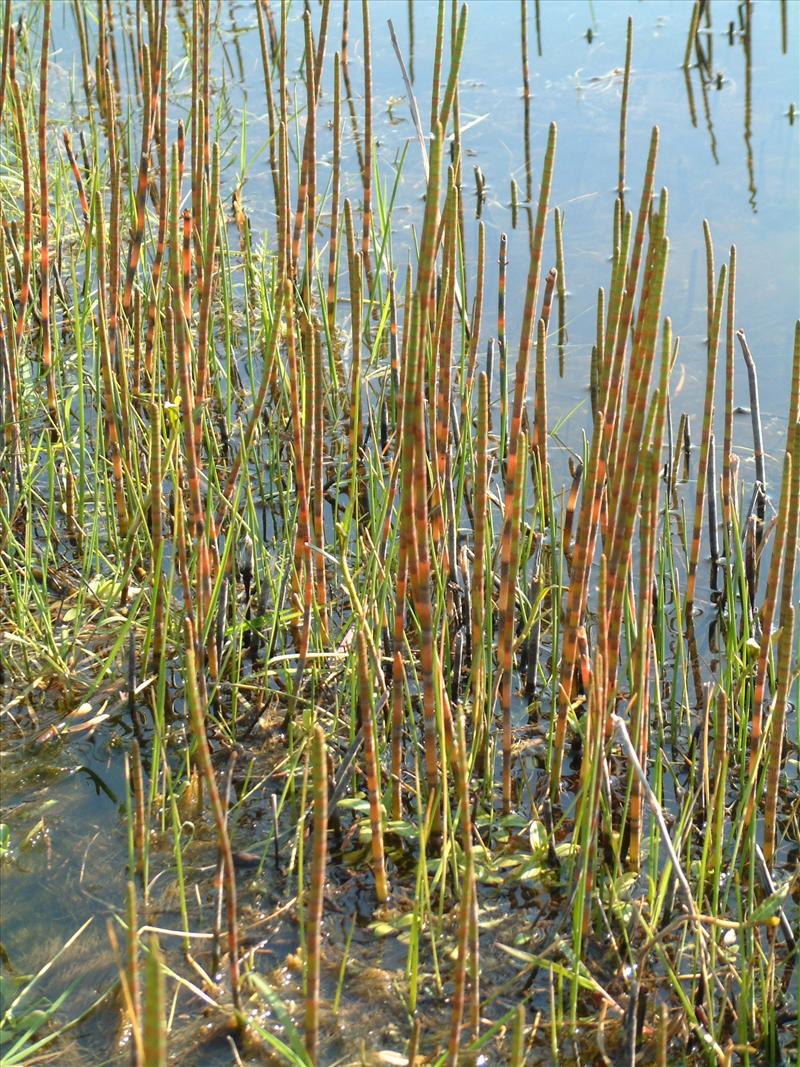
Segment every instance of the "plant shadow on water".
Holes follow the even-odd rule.
[[[398,0],[308,4],[101,0],[95,7],[5,0],[2,6],[0,313],[0,1063],[637,1063],[788,1062],[798,1055],[800,758],[796,557],[800,502],[800,366],[796,4],[476,2],[466,8]]]

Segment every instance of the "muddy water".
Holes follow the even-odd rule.
[[[662,129],[658,182],[670,188],[670,259],[665,307],[682,342],[672,390],[673,415],[686,410],[698,426],[704,380],[705,260],[701,220],[710,221],[719,265],[733,241],[738,251],[737,325],[745,329],[758,365],[766,444],[773,475],[785,431],[792,333],[798,309],[800,250],[798,121],[789,122],[789,104],[798,105],[797,62],[800,10],[795,4],[753,3],[748,35],[740,22],[745,6],[717,0],[703,35],[710,75],[681,71],[691,7],[683,3],[528,3],[527,39],[530,97],[524,101],[519,5],[481,1],[471,4],[460,101],[464,149],[465,213],[468,259],[474,263],[478,204],[473,167],[479,167],[486,190],[479,212],[487,227],[485,338],[492,334],[499,234],[509,233],[508,327],[512,350],[518,334],[527,256],[527,191],[536,189],[547,124],[557,120],[560,140],[551,202],[563,210],[567,296],[565,334],[552,342],[550,412],[564,449],[577,448],[589,415],[588,374],[597,287],[608,285],[626,18],[633,13],[635,36],[627,138],[629,204],[635,208],[651,126]],[[122,912],[128,853],[122,752],[129,747],[121,717],[37,745],[29,737],[64,719],[51,694],[36,691],[9,707],[18,694],[3,693],[4,713],[0,718],[0,820],[7,826],[10,851],[1,861],[3,1003],[87,921],[91,923],[37,987],[49,1001],[71,989],[58,1018],[74,1018],[93,1004],[113,982],[116,969],[108,948],[106,920]],[[423,119],[427,116],[435,16],[434,4],[381,1],[372,5],[377,152],[387,181],[403,160],[393,219],[390,253],[396,266],[405,264],[420,215],[421,167],[403,83],[385,23],[391,17],[412,75]],[[225,152],[223,196],[243,177],[243,203],[256,233],[269,243],[274,219],[265,150],[265,103],[254,9],[247,3],[222,3],[213,54],[217,133]],[[338,960],[354,920],[351,959],[338,1022],[328,1018],[329,1056],[354,1060],[361,1039],[368,1049],[399,1048],[406,1019],[397,980],[406,964],[403,944],[389,937],[376,948],[360,886],[333,883],[328,938],[332,959],[324,974],[323,991],[333,998]],[[290,957],[299,937],[293,918],[272,915],[293,890],[269,856],[270,821],[264,799],[253,799],[239,809],[234,837],[238,848],[267,845],[262,869],[240,872],[243,929],[263,971],[291,1006],[302,994]],[[68,4],[54,9],[53,121],[77,131],[84,120],[76,39]],[[117,1003],[110,999],[58,1045],[62,1062],[120,1062]],[[188,875],[204,887],[191,903],[193,929],[211,929],[215,856],[208,828],[185,826]],[[155,832],[153,918],[163,927],[180,928],[167,835]],[[232,1057],[224,1033],[199,1032],[194,1023],[178,1041],[182,1063],[228,1063]],[[170,98],[171,122],[186,114],[189,84],[180,75],[181,6],[170,15],[176,79]],[[364,82],[358,5],[351,5],[349,60],[356,98]],[[748,479],[751,447],[749,417],[736,420],[736,446]],[[266,763],[254,771],[265,795],[283,788]],[[173,1005],[178,1033],[195,1010],[181,993]],[[737,351],[736,404],[748,405],[744,367]],[[294,5],[289,54],[299,55],[298,5]],[[334,7],[329,52],[338,45],[342,9]],[[346,170],[356,174],[345,108]],[[512,177],[520,190],[516,226],[510,206]],[[323,116],[331,117],[330,83],[323,86]],[[551,232],[546,243],[545,268],[556,261]],[[329,132],[322,128],[321,153],[330,159]],[[119,6],[117,29],[126,24],[126,8]],[[123,74],[130,66],[119,36]],[[500,959],[493,961],[498,982],[504,976]],[[358,177],[346,182],[358,200]]]

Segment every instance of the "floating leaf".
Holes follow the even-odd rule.
[[[752,914],[750,918],[751,923],[755,924],[766,923],[774,919],[782,909],[788,896],[789,888],[789,883],[787,882],[774,893],[767,897],[761,904]]]

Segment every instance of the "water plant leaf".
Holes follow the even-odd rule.
[[[776,892],[769,895],[753,912],[750,917],[750,922],[755,925],[769,922],[777,916],[784,906],[789,894],[790,883],[788,882],[779,888]]]
[[[251,972],[248,977],[251,983],[268,1004],[285,1031],[289,1042],[289,1046],[270,1033],[253,1020],[254,1025],[262,1036],[278,1051],[282,1052],[291,1063],[301,1065],[305,1067],[311,1067],[311,1060],[305,1048],[303,1040],[287,1011],[286,1007],[276,992],[262,976],[255,972]]]

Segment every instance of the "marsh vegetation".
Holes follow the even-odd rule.
[[[483,5],[277,2],[2,3],[0,306],[0,747],[2,751],[0,1053],[3,1064],[66,1063],[790,1063],[799,1057],[797,947],[800,853],[797,536],[800,529],[800,326],[796,317],[796,139],[779,185],[774,146],[795,120],[791,101],[753,148],[754,13],[789,63],[790,5],[730,5],[731,20],[714,27],[710,0],[672,8],[673,30],[644,51],[658,48],[713,169],[730,146],[714,125],[722,46],[744,61],[739,200],[719,224],[692,211],[726,192],[699,176],[682,186],[677,210],[659,176],[661,141],[674,142],[651,96],[643,108],[634,19],[608,39],[589,4],[584,44],[612,68],[568,82],[586,123],[614,111],[595,158],[548,114],[542,40],[557,8],[512,4],[502,50]],[[511,76],[522,133],[505,176],[503,98],[469,79],[472,16]],[[740,225],[748,254],[769,225],[774,259],[752,263],[726,236]]]

